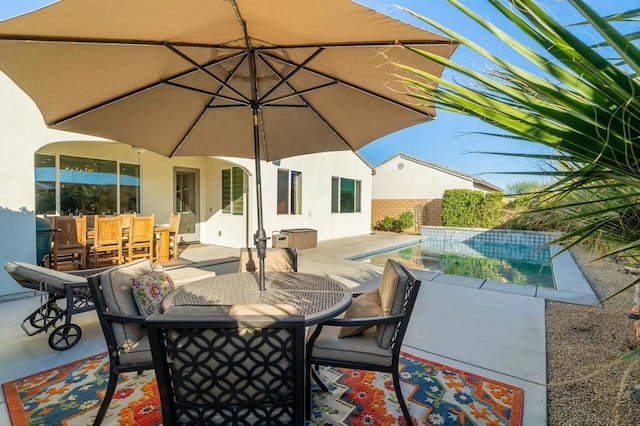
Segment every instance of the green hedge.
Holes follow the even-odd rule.
[[[458,227],[481,228],[494,228],[499,226],[500,222],[500,216],[503,206],[502,193],[498,192],[482,193],[484,192],[467,189],[453,189],[444,191],[443,200],[442,222],[443,226]]]

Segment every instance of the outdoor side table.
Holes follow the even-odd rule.
[[[260,292],[257,274],[245,272],[220,275],[209,277],[183,285],[169,292],[162,301],[162,306],[166,314],[199,315],[218,312],[225,313],[231,305],[246,304],[287,304],[295,306],[299,314],[304,316],[306,325],[313,325],[335,317],[346,310],[351,305],[352,295],[349,289],[340,282],[324,276],[302,273],[266,272],[266,289]]]

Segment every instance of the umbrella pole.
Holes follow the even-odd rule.
[[[259,281],[260,291],[265,290],[265,262],[267,242],[266,231],[265,233],[263,222],[263,212],[261,182],[261,167],[259,139],[259,125],[258,108],[252,108],[253,114],[255,161],[256,185],[257,206],[258,228],[254,236],[254,243],[258,251],[259,263]]]
[[[260,113],[260,104],[258,92],[258,86],[256,66],[256,52],[253,48],[248,34],[246,21],[242,17],[237,4],[235,0],[230,0],[241,27],[243,31],[247,57],[249,65],[251,84],[251,106],[253,122],[254,151],[255,155],[256,188],[258,228],[254,236],[254,243],[258,252],[259,262],[259,287],[261,291],[265,291],[265,263],[267,240],[266,234],[263,223],[263,212],[261,182],[260,134],[259,126],[260,122],[259,111]]]

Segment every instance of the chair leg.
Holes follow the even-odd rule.
[[[107,389],[103,400],[99,410],[94,421],[93,426],[100,426],[102,422],[111,402],[111,400],[115,391],[118,380],[118,374],[113,371],[110,371]]]
[[[310,421],[311,417],[312,406],[311,387],[311,380],[312,380],[310,372],[312,371],[311,365],[307,364],[307,368],[305,380],[305,419]]]
[[[329,392],[329,390],[327,386],[318,375],[318,366],[314,366],[314,368],[311,368],[311,374],[313,378],[320,387],[324,392]]]
[[[413,424],[407,405],[403,397],[400,386],[400,381],[398,372],[397,371],[393,373],[392,372],[394,384],[396,396],[401,407],[405,421],[406,426],[412,426]]]

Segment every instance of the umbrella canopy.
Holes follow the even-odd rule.
[[[433,105],[415,105],[406,94],[392,62],[400,62],[439,75],[442,67],[405,49],[400,44],[421,48],[449,58],[456,46],[453,41],[399,21],[347,0],[188,0],[64,0],[39,10],[0,23],[0,68],[35,101],[49,127],[99,136],[149,149],[164,156],[222,156],[255,158],[258,202],[257,248],[266,247],[261,211],[260,160],[270,161],[292,156],[326,151],[355,150],[382,136],[436,117]]]

